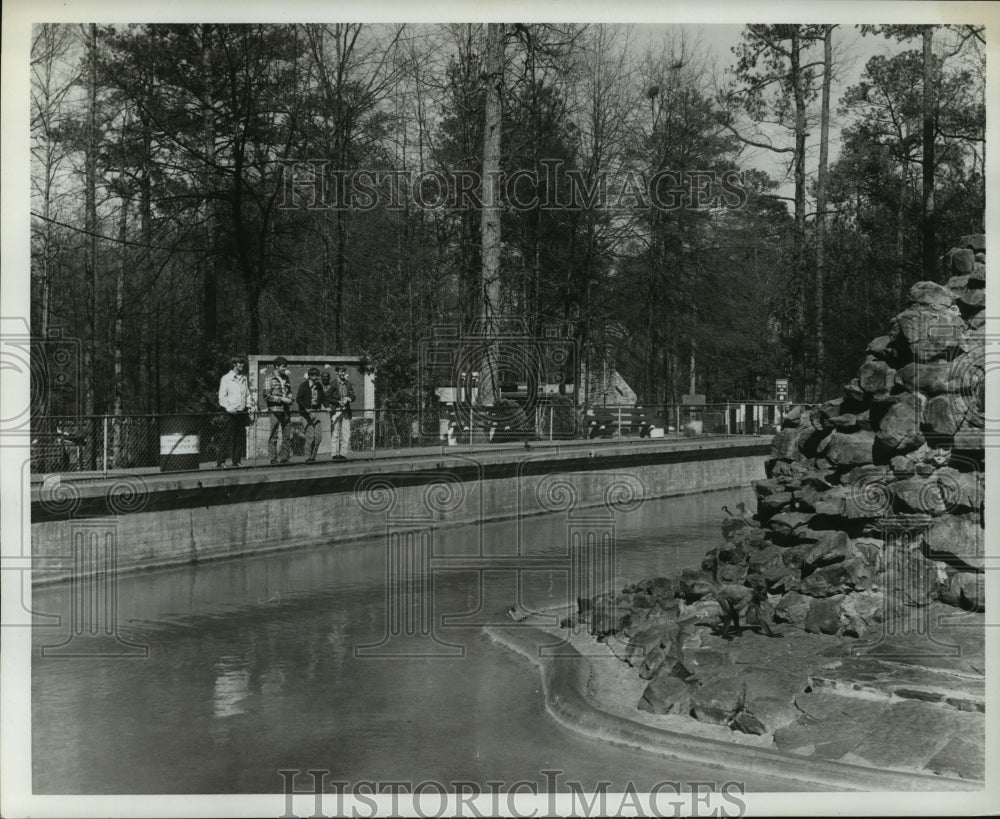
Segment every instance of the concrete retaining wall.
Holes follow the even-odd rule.
[[[626,509],[645,500],[743,486],[763,476],[763,462],[769,447],[764,439],[728,439],[709,443],[652,442],[468,455],[286,467],[263,470],[121,477],[114,480],[33,488],[31,532],[35,583],[65,580],[74,572],[73,555],[87,570],[133,571],[378,536],[394,523],[424,521],[443,527],[610,505]]]

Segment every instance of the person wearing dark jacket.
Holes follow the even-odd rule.
[[[306,462],[314,462],[322,439],[322,430],[320,413],[328,404],[326,395],[320,383],[320,373],[318,368],[313,367],[308,370],[307,379],[299,386],[296,397],[300,412],[305,422],[305,446]]]

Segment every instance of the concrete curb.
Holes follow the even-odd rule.
[[[546,710],[564,728],[586,737],[664,757],[824,786],[840,790],[863,791],[974,791],[984,788],[983,783],[946,777],[867,768],[840,762],[814,759],[760,748],[746,747],[654,728],[601,710],[587,701],[586,692],[591,670],[589,661],[572,647],[560,645],[560,656],[541,657],[541,648],[553,645],[553,635],[530,626],[508,627],[487,626],[484,631],[491,640],[525,657],[540,669]]]

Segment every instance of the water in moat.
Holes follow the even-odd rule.
[[[485,525],[436,529],[432,554],[445,557],[500,556],[522,551],[549,561],[531,571],[480,570],[473,558],[456,569],[437,561],[429,572],[409,579],[408,598],[429,611],[433,638],[384,643],[391,616],[415,615],[387,604],[387,565],[385,538],[119,577],[115,586],[119,640],[148,647],[148,656],[128,658],[92,656],[106,641],[78,637],[56,651],[84,656],[42,656],[42,647],[65,643],[72,627],[70,583],[34,589],[34,611],[63,616],[62,625],[35,628],[32,667],[33,784],[35,793],[280,793],[282,769],[329,769],[331,781],[535,781],[545,791],[545,770],[565,771],[559,782],[578,781],[588,790],[609,779],[614,793],[631,782],[641,792],[658,782],[726,777],[726,773],[617,748],[571,734],[546,716],[536,668],[483,636],[481,623],[496,620],[518,595],[526,606],[542,608],[566,603],[568,570],[559,567],[568,539],[567,516],[556,514]],[[649,502],[615,518],[617,584],[698,565],[705,549],[718,542],[721,505],[749,499],[747,491],[733,490]],[[801,785],[730,773],[750,790],[801,790]],[[453,656],[426,657],[428,649]]]

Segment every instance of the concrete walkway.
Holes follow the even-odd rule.
[[[512,462],[545,454],[556,460],[590,457],[603,458],[655,453],[726,449],[750,446],[764,447],[769,444],[771,436],[702,436],[694,438],[567,440],[554,442],[542,441],[490,444],[477,443],[473,446],[440,446],[377,451],[373,453],[350,453],[344,461],[333,461],[327,456],[309,464],[300,456],[296,456],[286,465],[273,465],[266,461],[249,461],[240,467],[217,468],[214,462],[204,462],[199,470],[162,472],[158,467],[145,467],[125,470],[39,474],[30,475],[33,497],[46,482],[72,483],[85,493],[91,485],[94,491],[101,491],[115,481],[132,476],[139,478],[148,490],[182,488],[279,480],[300,480],[305,477],[382,471],[388,466],[405,470],[467,463],[470,458],[483,463]]]

